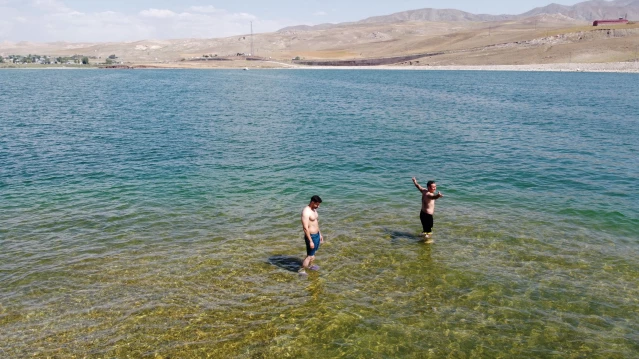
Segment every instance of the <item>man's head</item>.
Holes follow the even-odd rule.
[[[428,191],[432,193],[435,192],[436,188],[436,184],[435,181],[428,181],[427,183],[427,187]]]
[[[311,198],[309,206],[313,209],[317,209],[320,205],[322,203],[322,199],[319,196],[315,195]]]

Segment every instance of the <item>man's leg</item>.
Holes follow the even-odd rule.
[[[311,240],[313,244],[313,248],[310,248],[310,244],[309,240],[305,235],[304,238],[307,252],[307,256],[304,260],[302,264],[302,268],[299,269],[300,274],[306,274],[306,269],[314,270],[318,270],[320,268],[317,266],[312,266],[312,264],[315,259],[315,252],[319,249],[320,245],[321,235],[318,233],[314,234],[311,234]]]
[[[311,250],[309,241],[305,238],[306,243],[307,247],[307,257],[303,262],[303,266],[300,270],[300,273],[305,273],[305,269],[315,270],[319,270],[319,266],[313,265],[315,258],[315,252],[319,249],[320,245],[321,237],[319,233],[310,235],[314,246]]]
[[[429,215],[421,210],[420,215],[420,220],[423,228],[422,235],[426,235],[430,233],[432,228],[432,225],[430,224]]]
[[[420,219],[422,224],[423,230],[422,234],[427,242],[430,240],[431,236],[432,229],[433,223],[433,216],[422,211],[420,213]]]
[[[320,240],[321,238],[319,233],[311,235],[311,240],[313,241],[314,247],[312,250],[312,255],[308,264],[307,268],[311,270],[318,270],[320,266],[313,265],[313,263],[315,259],[315,254],[318,249],[319,251],[320,245]]]
[[[315,271],[319,270],[321,268],[317,265],[314,265],[313,263],[315,259],[315,257],[314,255],[309,264],[308,270],[309,269]]]
[[[431,240],[432,234],[432,229],[434,222],[434,220],[433,215],[427,214],[427,229],[425,239],[427,244],[428,243],[432,243],[432,238]]]
[[[315,256],[310,256],[309,254],[304,260],[302,265],[302,269],[308,269],[314,260],[315,258]]]

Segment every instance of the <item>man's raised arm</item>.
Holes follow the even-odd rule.
[[[417,189],[421,192],[427,191],[426,190],[426,189],[422,187],[422,186],[417,183],[416,177],[413,177],[412,180]]]

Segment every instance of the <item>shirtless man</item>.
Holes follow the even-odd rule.
[[[422,194],[422,205],[420,214],[420,218],[423,228],[422,234],[427,243],[432,243],[431,237],[432,233],[432,229],[434,221],[433,216],[435,209],[435,200],[436,200],[444,196],[439,192],[435,193],[436,187],[436,183],[432,181],[427,182],[427,190],[418,184],[416,179],[414,176],[412,180],[414,184]]]
[[[319,208],[322,201],[318,195],[312,197],[309,205],[304,208],[301,215],[301,220],[304,233],[304,238],[306,245],[307,256],[303,262],[302,267],[299,271],[300,274],[306,274],[306,269],[316,270],[320,267],[312,265],[315,258],[315,253],[319,248],[320,244],[324,242],[323,237],[319,229],[319,216],[317,210]]]

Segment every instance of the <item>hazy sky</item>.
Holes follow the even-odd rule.
[[[250,0],[223,1],[207,0],[60,0],[0,0],[0,42],[34,41],[39,42],[68,41],[72,42],[125,41],[149,39],[198,38],[222,37],[249,33],[252,20],[254,33],[274,31],[287,26],[305,24],[335,23],[361,20],[368,17],[421,8],[456,9],[478,14],[519,14],[552,2],[564,5],[575,5],[580,0],[449,0],[445,1],[415,0],[374,1],[366,0]]]

